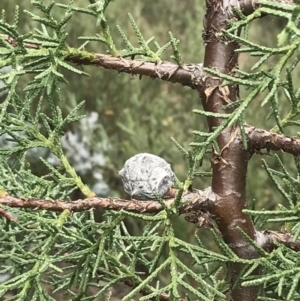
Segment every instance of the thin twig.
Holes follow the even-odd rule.
[[[0,208],[0,215],[4,217],[6,220],[10,222],[11,221],[17,221],[17,220],[16,218],[12,216],[4,210],[5,209]]]
[[[139,201],[134,199],[128,200],[117,198],[107,198],[93,197],[69,202],[61,200],[49,200],[34,198],[20,198],[7,195],[0,199],[0,204],[5,206],[22,208],[27,209],[40,210],[59,211],[68,210],[75,212],[96,209],[101,209],[114,210],[118,211],[123,210],[139,213],[156,213],[163,210],[163,208],[159,202],[155,200]],[[180,214],[200,210],[207,211],[209,207],[213,205],[215,196],[211,191],[209,187],[203,191],[198,190],[194,192],[185,192],[182,201],[182,205],[177,209]],[[171,206],[175,199],[174,195],[177,191],[172,189],[172,198],[166,199],[165,202],[167,206]]]

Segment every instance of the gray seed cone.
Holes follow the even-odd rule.
[[[166,193],[168,189],[174,185],[174,175],[169,164],[163,159],[157,156],[151,154],[145,153],[141,153],[132,157],[125,162],[124,166],[118,173],[122,180],[125,192],[129,194],[132,198],[140,200],[156,199],[158,194],[161,197]]]

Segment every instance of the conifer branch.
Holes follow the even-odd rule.
[[[11,46],[16,47],[18,46],[18,41],[15,40],[11,37],[7,35],[0,34],[1,39],[2,39],[9,43]],[[29,49],[33,49],[38,50],[43,48],[40,45],[32,43],[24,43],[25,48]]]
[[[277,151],[278,150],[291,154],[295,156],[300,156],[300,139],[295,138],[282,135],[269,131],[261,129],[254,127],[249,126],[245,128],[248,138],[248,147],[253,150],[259,150],[264,149]]]
[[[93,53],[72,48],[63,51],[63,55],[68,62],[78,65],[91,65],[110,70],[114,70],[134,75],[140,75],[171,82],[174,83],[179,83],[184,86],[188,86],[194,89],[197,87],[202,86],[205,76],[202,68],[202,64],[187,64],[180,66],[176,64],[169,62],[156,63],[130,59],[97,53]],[[32,43],[24,43],[24,46],[32,51],[36,51],[44,49],[40,45]],[[7,35],[1,35],[1,37],[11,45],[15,47],[18,46],[18,42]]]
[[[188,86],[194,89],[198,86],[203,85],[204,73],[202,69],[202,64],[188,64],[181,66],[169,62],[155,63],[138,60],[125,59],[125,58],[95,53],[89,53],[88,57],[84,55],[70,53],[65,59],[72,63],[83,65],[92,65],[106,69],[127,73],[133,75],[141,75],[174,83],[179,83],[184,86]]]
[[[61,200],[49,200],[33,198],[19,198],[7,195],[0,198],[0,204],[6,207],[12,207],[37,210],[45,210],[61,212],[65,210],[72,212],[77,212],[89,210],[102,209],[119,211],[124,210],[136,213],[158,213],[164,209],[160,203],[155,200],[138,201],[133,199],[129,200],[117,198],[107,198],[93,197],[69,202]],[[183,194],[182,203],[177,209],[179,214],[206,212],[209,214],[213,207],[217,197],[209,188],[202,191],[197,189],[193,192],[188,191]],[[256,243],[269,252],[277,248],[278,244],[282,244],[295,251],[300,251],[300,239],[294,240],[292,233],[267,230],[256,232]],[[165,203],[170,208],[174,202],[177,190],[171,189],[166,196]],[[0,208],[0,214],[9,221],[18,221],[4,210],[4,209]],[[187,220],[200,226],[208,223],[198,224],[196,220],[188,219]],[[169,296],[164,293],[161,300],[169,300]],[[133,283],[124,281],[124,283],[131,287]]]
[[[40,210],[59,211],[67,210],[74,212],[97,209],[115,210],[117,211],[124,210],[137,213],[156,213],[162,211],[164,208],[158,201],[154,200],[138,201],[140,200],[129,200],[117,198],[108,198],[92,197],[69,202],[61,200],[49,200],[34,198],[20,198],[8,195],[0,198],[0,204],[9,207],[14,207],[26,209]],[[181,214],[189,212],[202,210],[203,211],[208,211],[209,207],[212,206],[216,196],[212,193],[210,187],[202,191],[200,189],[193,192],[185,192],[182,198],[182,204],[177,208],[179,213]],[[178,190],[173,189],[167,193],[165,202],[168,207],[171,207],[175,200],[175,196]]]
[[[15,218],[4,210],[5,209],[0,208],[0,216],[2,216],[8,221],[17,221],[17,219]]]
[[[247,205],[246,194],[246,179],[249,154],[243,147],[239,147],[237,137],[238,130],[231,119],[231,124],[226,129],[222,128],[223,120],[219,117],[233,112],[231,108],[224,109],[228,101],[235,102],[239,93],[238,88],[236,84],[228,86],[228,90],[220,93],[216,87],[221,85],[223,79],[212,76],[207,76],[205,83],[206,85],[205,89],[198,89],[202,102],[203,107],[206,112],[217,113],[215,116],[207,116],[207,120],[208,126],[211,132],[220,127],[222,131],[218,136],[216,140],[218,147],[221,152],[215,154],[212,160],[212,191],[218,195],[215,205],[211,211],[225,242],[238,257],[245,259],[251,259],[258,258],[259,254],[238,229],[241,229],[251,240],[255,240],[255,227],[250,217],[243,212]],[[233,71],[237,69],[238,61],[237,50],[240,46],[237,42],[231,39],[221,38],[220,33],[227,29],[229,21],[233,22],[235,17],[232,13],[232,6],[230,2],[224,2],[207,0],[206,5],[207,9],[205,17],[203,38],[205,45],[205,54],[203,67],[212,70],[216,70],[229,78]],[[244,269],[244,265],[240,263],[231,263],[228,267],[228,271],[232,288],[231,295],[231,300],[238,301],[238,300],[253,301],[257,299],[257,288],[253,286],[246,287],[242,287],[240,281],[240,276]],[[252,274],[260,273],[257,269]]]
[[[232,9],[232,8],[236,8],[241,10],[242,13],[246,16],[252,13],[261,6],[261,4],[265,1],[257,0],[229,0],[230,4],[229,8],[232,10],[232,14],[234,13]],[[291,0],[272,0],[268,2],[272,2],[280,4],[285,5],[295,6],[295,2]]]
[[[10,91],[2,105],[0,117],[2,133],[10,136],[8,140],[19,144],[1,149],[3,190],[0,194],[0,214],[8,224],[3,228],[2,261],[11,265],[0,272],[11,273],[11,279],[0,285],[0,297],[10,290],[17,290],[16,297],[25,300],[32,289],[32,299],[46,298],[41,275],[46,271],[51,286],[58,291],[68,289],[71,295],[73,284],[78,298],[101,298],[101,294],[118,282],[122,282],[133,289],[123,300],[130,300],[137,294],[143,294],[142,300],[188,300],[180,298],[180,286],[201,299],[209,301],[217,296],[235,301],[254,301],[258,298],[259,286],[263,285],[266,293],[273,292],[275,275],[279,281],[278,294],[282,295],[283,282],[292,283],[287,300],[295,296],[300,278],[300,267],[293,268],[298,259],[286,256],[282,252],[293,253],[300,250],[299,204],[294,202],[300,198],[299,189],[300,168],[299,159],[300,140],[245,125],[243,114],[252,100],[266,90],[270,90],[262,105],[269,103],[278,128],[283,133],[284,125],[300,123],[290,119],[299,113],[300,89],[295,92],[291,72],[299,62],[298,57],[287,72],[287,81],[281,81],[281,74],[299,47],[298,11],[290,0],[207,0],[203,35],[205,47],[204,64],[184,64],[177,46],[179,41],[170,33],[170,42],[161,47],[153,38],[146,40],[130,14],[129,19],[139,42],[139,48],[134,48],[122,29],[118,29],[128,49],[120,51],[116,49],[104,12],[111,0],[94,1],[86,8],[76,8],[71,0],[69,5],[57,4],[67,10],[62,20],[56,20],[51,12],[55,2],[46,6],[42,0],[31,0],[32,4],[42,12],[42,16],[26,12],[43,27],[34,34],[28,33],[23,35],[18,32],[19,8],[16,7],[13,25],[7,24],[4,10],[0,22],[1,31],[6,35],[0,35],[0,53],[5,56],[0,67],[12,66],[12,73],[0,75],[5,89]],[[207,118],[209,132],[193,131],[196,137],[191,150],[186,150],[174,139],[174,143],[189,162],[186,181],[176,183],[180,190],[170,189],[163,199],[141,201],[115,198],[98,198],[82,182],[65,157],[59,143],[67,124],[82,119],[77,114],[82,105],[77,105],[66,118],[55,100],[61,100],[58,85],[66,80],[60,69],[66,69],[79,75],[88,75],[71,65],[89,65],[134,75],[142,75],[188,86],[197,91],[201,97],[203,109],[193,111]],[[265,149],[269,150],[281,150],[294,155],[298,174],[296,179],[291,176],[276,155],[281,171],[274,171],[264,161],[264,167],[280,192],[288,202],[290,209],[282,205],[269,221],[286,222],[286,229],[294,234],[266,230],[261,232],[256,231],[251,215],[268,217],[271,212],[247,210],[246,178],[248,161],[255,150]],[[288,24],[278,38],[278,48],[271,48],[253,43],[247,39],[248,26],[253,20],[269,14],[289,19]],[[200,227],[205,226],[214,227],[214,239],[222,254],[211,252],[204,247],[200,238],[196,237],[199,247],[176,238],[171,219],[174,215],[187,214],[186,220]],[[66,25],[75,10],[95,17],[103,32],[91,37],[82,37],[86,42],[77,49],[68,46]],[[42,158],[42,162],[51,170],[45,177],[36,177],[25,160],[28,149],[44,147],[60,160],[63,170]],[[212,188],[189,191],[207,151],[212,149]],[[256,70],[270,57],[276,54],[283,54],[273,68],[248,74],[238,68],[238,52],[261,57],[251,70]],[[132,236],[122,221],[128,216],[148,220],[141,236]],[[281,120],[278,110],[278,96],[277,91],[280,86],[291,104],[291,114]],[[25,89],[25,100],[21,99],[16,91],[19,77],[27,73],[38,73]],[[111,55],[87,52],[84,48],[89,41],[98,41],[106,44]],[[171,283],[161,288],[151,285],[167,267]],[[201,269],[191,270],[177,255],[180,251],[190,255]],[[94,209],[121,211],[107,214],[104,223],[96,223]],[[74,201],[65,201],[74,189],[78,186],[87,198]],[[161,55],[171,45],[176,64],[161,61]],[[69,275],[57,264],[66,261],[75,262]],[[218,280],[226,263],[228,277],[226,287]],[[138,263],[143,263],[150,273],[145,277],[139,277]],[[244,98],[239,98],[239,86],[247,86],[251,92]],[[102,288],[95,296],[87,296],[88,285]],[[52,114],[47,115],[42,111],[45,97]],[[221,264],[217,271],[205,265],[216,261]],[[185,280],[186,275],[197,281],[197,289]],[[279,176],[286,182],[287,191],[274,179]],[[158,253],[148,262],[149,251]],[[149,44],[154,41],[157,50],[153,51]],[[20,220],[14,219],[10,212],[16,212]],[[97,274],[105,277],[96,279],[97,283],[92,282]],[[103,288],[98,279],[108,282]],[[31,110],[38,99],[37,110]],[[39,122],[45,127],[40,133]],[[82,212],[74,215],[69,219],[71,212]],[[25,239],[15,239],[15,233]],[[240,35],[244,29],[245,39]],[[16,162],[10,166],[11,158]],[[43,210],[39,215],[35,210]],[[45,130],[48,136],[41,134]]]
[[[270,252],[278,247],[278,244],[282,244],[291,249],[295,251],[300,251],[300,239],[294,240],[294,236],[290,233],[286,232],[282,232],[269,230],[265,230],[261,232],[259,232],[259,234],[262,238],[261,242],[257,241],[257,242],[261,247]]]

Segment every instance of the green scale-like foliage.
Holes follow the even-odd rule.
[[[109,300],[112,295],[107,293],[118,283],[130,284],[132,288],[121,296],[122,300],[150,300],[158,300],[162,294],[168,294],[170,300],[178,300],[179,296],[204,300],[224,300],[228,287],[225,263],[236,262],[245,263],[245,272],[241,277],[244,285],[259,285],[261,289],[261,300],[299,300],[299,275],[298,253],[280,245],[271,253],[267,253],[248,238],[250,244],[260,252],[261,258],[247,261],[238,258],[214,231],[199,238],[198,234],[193,235],[193,241],[180,239],[176,225],[179,218],[176,212],[183,190],[188,189],[198,176],[207,177],[211,174],[198,166],[205,165],[205,155],[213,150],[218,151],[215,140],[224,128],[238,124],[241,130],[244,147],[248,148],[243,115],[262,92],[267,94],[260,105],[269,107],[268,117],[273,117],[275,122],[273,131],[284,132],[288,126],[298,126],[299,95],[293,75],[299,61],[299,5],[293,6],[262,1],[262,6],[247,18],[237,11],[240,18],[223,35],[240,43],[243,47],[238,51],[260,58],[250,72],[236,70],[236,75],[225,75],[216,70],[205,69],[208,73],[223,79],[223,86],[235,84],[245,87],[247,94],[236,102],[226,105],[235,109],[229,114],[215,114],[198,109],[194,110],[195,115],[220,117],[224,120],[211,134],[195,127],[188,128],[195,137],[189,148],[180,144],[181,137],[172,138],[175,148],[186,161],[187,169],[182,175],[183,181],[178,180],[179,192],[172,208],[164,207],[163,211],[155,215],[129,213],[124,211],[106,213],[98,223],[93,211],[72,214],[67,210],[59,214],[45,211],[4,208],[17,216],[19,221],[1,221],[0,250],[1,273],[9,278],[0,284],[0,297],[9,300],[54,300],[58,298],[65,300]],[[169,31],[167,42],[161,44],[152,37],[147,39],[132,13],[127,16],[135,36],[133,42],[121,25],[112,29],[107,17],[111,1],[93,1],[85,6],[73,2],[58,4],[32,0],[32,7],[25,11],[37,25],[34,32],[20,33],[19,10],[17,6],[13,20],[9,23],[3,10],[0,25],[0,33],[11,37],[17,45],[13,45],[1,35],[0,47],[1,67],[12,66],[12,71],[0,75],[5,85],[0,91],[9,91],[0,108],[0,134],[6,138],[6,145],[0,149],[1,171],[0,188],[15,196],[70,200],[75,190],[88,197],[95,196],[73,167],[62,146],[62,137],[71,124],[76,124],[84,118],[82,114],[84,101],[62,108],[65,97],[63,87],[68,82],[65,74],[71,72],[70,78],[89,75],[80,67],[71,65],[65,59],[72,54],[82,58],[91,56],[86,50],[91,42],[100,44],[111,56],[138,59],[159,64],[166,56],[181,66],[184,62],[179,49],[179,40]],[[278,157],[279,172],[264,163],[265,170],[288,205],[281,205],[277,211],[247,211],[262,225],[267,222],[284,223],[296,240],[300,234],[298,194],[299,176],[294,178]],[[286,18],[289,22],[278,38],[278,46],[273,48],[259,45],[237,35],[243,28],[247,34],[249,24],[263,14],[268,14]],[[94,31],[79,38],[85,42],[74,49],[68,39],[68,25],[72,26],[73,14],[82,15],[95,25]],[[41,156],[39,164],[44,166],[45,173],[37,175],[30,161],[30,150],[45,149],[58,161],[55,165]],[[134,138],[136,127],[131,109],[125,107],[122,114],[127,115],[125,123],[117,119],[117,127]],[[280,115],[278,91],[281,89],[290,105],[290,112],[285,116]],[[127,222],[128,218],[139,220],[142,230],[134,237]],[[139,143],[132,138],[119,147],[130,155]],[[206,245],[206,236],[212,236],[218,251],[210,251]],[[279,57],[274,64],[265,69],[261,66],[274,56]],[[251,271],[261,266],[262,274],[256,277],[251,276]],[[119,34],[124,48],[118,46],[113,34]],[[158,145],[159,137],[153,135],[148,143]],[[131,101],[138,106],[142,101],[134,94]],[[94,98],[101,99],[101,91],[94,90]],[[111,148],[111,153],[117,157],[117,151]],[[28,44],[39,46],[31,49]],[[65,11],[57,14],[56,9]],[[20,83],[23,91],[18,91]],[[156,152],[165,153],[165,149]],[[108,114],[115,114],[112,109]]]
[[[63,294],[66,300],[103,300],[113,284],[131,281],[136,287],[123,296],[123,300],[129,300],[141,292],[144,296],[139,300],[156,299],[163,293],[170,295],[171,300],[179,299],[179,295],[196,296],[204,300],[223,299],[226,285],[218,276],[228,257],[206,250],[198,238],[199,246],[184,241],[176,237],[171,219],[176,215],[175,207],[167,209],[155,216],[142,215],[125,212],[106,214],[103,222],[96,223],[93,212],[71,214],[67,210],[59,214],[43,211],[35,211],[16,209],[3,208],[16,215],[19,221],[7,223],[2,220],[1,235],[1,273],[9,276],[8,280],[0,284],[0,296],[12,300],[54,300],[56,294]],[[96,22],[102,29],[103,35],[85,38],[86,41],[99,41],[105,44],[111,55],[137,57],[145,61],[161,62],[160,56],[170,45],[173,50],[173,58],[179,64],[183,64],[178,48],[178,41],[169,32],[170,42],[161,47],[155,42],[155,51],[150,46],[154,38],[146,40],[130,14],[129,19],[138,39],[139,47],[133,47],[120,27],[118,29],[128,49],[118,51],[114,43],[104,13],[110,1],[93,3],[85,8],[76,8],[71,1],[68,5],[58,5],[66,10],[62,19],[57,19],[52,12],[55,7],[53,2],[46,6],[42,1],[30,1],[36,12],[25,11],[32,19],[40,24],[33,34],[29,33],[23,35],[18,32],[19,8],[16,8],[13,24],[6,23],[6,16],[3,10],[0,26],[1,32],[11,37],[18,45],[12,45],[2,37],[0,52],[2,58],[1,67],[11,66],[13,70],[0,76],[6,86],[2,90],[8,89],[9,93],[1,105],[1,114],[0,118],[1,134],[7,137],[7,144],[0,150],[1,166],[1,185],[3,190],[14,196],[69,200],[75,189],[79,189],[86,197],[95,195],[83,182],[69,162],[63,151],[61,138],[68,125],[85,117],[79,114],[85,102],[80,102],[65,114],[60,107],[63,100],[61,86],[67,82],[63,72],[64,69],[79,75],[87,75],[85,72],[67,63],[65,59],[70,53],[85,56],[86,43],[77,49],[72,49],[67,43],[66,27],[74,12],[87,14],[96,18]],[[46,172],[41,176],[35,175],[28,160],[29,151],[44,147],[58,160],[59,164],[53,165],[47,160],[41,157],[39,163],[45,165]],[[146,225],[139,236],[131,236],[123,220],[128,217],[139,219]],[[195,167],[194,158],[197,153],[184,151],[191,167],[190,175],[185,186],[194,179]],[[31,75],[21,94],[17,92],[18,83],[25,75]],[[188,254],[195,267],[186,264],[187,260],[183,260]],[[38,45],[39,48],[27,48],[28,44]],[[174,205],[179,206],[180,193]],[[154,282],[160,279],[163,274],[166,281]],[[138,266],[143,266],[144,273],[138,271]],[[190,281],[196,281],[199,285],[193,286]]]

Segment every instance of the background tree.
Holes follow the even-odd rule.
[[[1,244],[2,273],[10,278],[0,285],[0,296],[11,294],[10,300],[44,299],[101,300],[111,290],[123,300],[224,300],[226,296],[234,300],[295,300],[299,299],[297,258],[299,225],[297,201],[299,140],[276,134],[280,132],[296,135],[299,93],[293,81],[297,74],[299,33],[297,28],[299,11],[298,5],[272,2],[250,3],[233,3],[229,6],[207,1],[203,34],[205,49],[204,64],[185,64],[190,61],[202,61],[195,39],[200,43],[201,6],[194,2],[170,7],[166,1],[134,3],[126,24],[124,11],[126,2],[94,1],[89,5],[80,1],[61,4],[44,1],[24,1],[20,5],[28,7],[30,19],[40,24],[27,23],[17,7],[13,18],[3,12],[0,26],[2,41],[0,51],[2,59],[0,67],[12,66],[12,71],[0,77],[10,92],[2,101],[0,118],[3,147],[0,152],[3,220]],[[141,202],[95,197],[113,195],[122,188],[115,174],[129,156],[142,151],[152,152],[163,157],[171,163],[179,180],[177,190],[169,192],[170,200]],[[263,161],[264,170],[254,163],[248,172],[250,176],[248,199],[256,196],[262,208],[265,195],[270,198],[269,189],[254,189],[256,175],[266,171],[281,197],[273,189],[272,196],[283,204],[273,211],[246,211],[246,175],[249,158],[264,148],[268,150],[282,150],[294,155],[295,164],[274,155],[276,163]],[[256,18],[261,23],[269,15],[287,19],[278,37],[277,44],[264,45],[247,38],[248,27]],[[162,79],[165,83],[144,79],[140,81],[101,73],[95,66],[131,74]],[[158,20],[157,30],[166,41],[166,27],[170,27],[169,41],[162,47],[145,33]],[[177,213],[190,213],[185,219],[200,226],[208,226],[212,231],[202,229],[192,236],[194,226],[189,226]],[[249,126],[244,122],[262,126],[263,122],[255,120],[265,112],[269,120],[265,128],[272,128],[272,132]],[[264,231],[266,222],[278,222],[287,233]],[[243,63],[251,56],[256,60],[242,71],[237,68],[238,51]],[[193,110],[198,115],[191,116],[191,106],[198,108],[197,91],[201,97],[204,110]],[[115,209],[95,218],[93,208]],[[122,291],[122,296],[115,291],[117,282],[132,289]],[[108,20],[114,20],[117,14],[121,27],[113,27]],[[76,81],[85,71],[91,75],[91,79]],[[88,18],[96,21],[95,26],[81,26]],[[174,136],[178,152],[165,137]],[[212,190],[205,188],[209,185],[210,163],[212,167]],[[180,53],[175,35],[184,39]],[[179,83],[192,89],[173,86],[170,82]],[[86,119],[79,121],[81,112],[88,112]],[[77,100],[87,98],[86,108]],[[17,213],[17,222],[7,211]],[[64,84],[67,79],[71,83],[68,91]],[[192,185],[204,191],[190,191]],[[83,195],[88,198],[70,202]],[[84,70],[77,65],[93,66]],[[238,35],[243,29],[246,35],[242,38]],[[205,117],[210,131],[205,131]],[[182,156],[186,158],[187,168],[183,164]],[[67,296],[54,295],[63,291]],[[156,11],[165,13],[164,19]],[[102,77],[97,81],[96,71]],[[98,54],[107,50],[109,55]],[[167,59],[176,63],[161,62]],[[262,104],[267,109],[256,108]],[[33,26],[37,29],[31,34]]]

